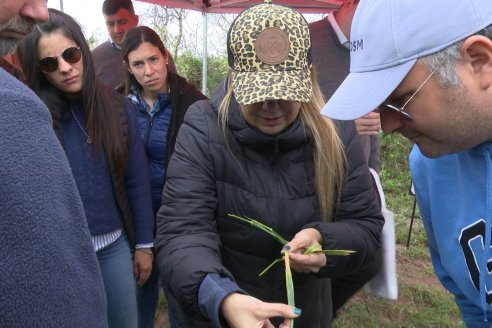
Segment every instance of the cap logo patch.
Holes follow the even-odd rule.
[[[265,64],[273,65],[281,63],[288,57],[290,50],[290,42],[288,36],[286,32],[276,27],[266,29],[259,34],[255,42],[255,49],[257,57]]]
[[[350,50],[351,52],[355,52],[361,50],[363,50],[364,46],[363,45],[363,39],[359,39],[361,40],[357,40],[350,42]]]

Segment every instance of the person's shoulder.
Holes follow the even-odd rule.
[[[96,47],[92,49],[91,53],[93,54],[91,55],[99,55],[108,51],[108,49],[112,48],[112,46],[109,40],[107,40]]]
[[[200,122],[206,122],[207,126],[211,121],[217,121],[217,113],[210,104],[209,100],[205,99],[206,100],[199,100],[193,103],[187,110],[185,115],[184,122],[194,125]]]
[[[110,46],[111,46],[110,42],[111,41],[107,40],[105,41],[94,48],[92,51],[97,51],[95,50],[100,51],[102,49],[104,49]]]
[[[0,68],[0,104],[2,104],[2,107],[10,103],[14,104],[19,102],[19,101],[23,102],[36,103],[36,105],[43,106],[43,104],[34,92],[25,85],[20,81],[4,70]]]
[[[192,111],[189,115],[187,112],[187,116],[190,115],[201,115],[213,113],[213,109],[208,99],[204,99],[196,102],[191,105],[188,111],[188,112]]]
[[[309,24],[309,28],[311,32],[310,33],[324,30],[328,27],[326,26],[330,26],[328,19],[326,17],[322,19],[311,23]]]
[[[10,89],[18,87],[23,84],[5,70],[2,68],[0,68],[0,90],[10,90]]]
[[[171,90],[171,92],[178,91],[181,96],[188,98],[193,101],[200,100],[204,100],[208,99],[196,86],[190,83],[183,77],[178,74],[174,73],[170,73],[171,89],[174,85],[174,90]]]

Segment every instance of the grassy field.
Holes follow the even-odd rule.
[[[333,328],[431,328],[464,328],[465,326],[460,320],[459,312],[454,302],[452,295],[445,290],[435,276],[432,266],[428,250],[424,231],[417,208],[410,241],[410,247],[406,247],[407,240],[414,201],[414,197],[409,193],[410,179],[408,167],[408,155],[412,146],[410,142],[398,135],[385,135],[381,137],[382,157],[382,165],[380,175],[381,181],[385,192],[387,207],[395,213],[395,227],[397,247],[397,262],[399,293],[399,299],[395,301],[371,296],[362,291],[357,294],[347,303],[334,323]],[[165,311],[165,300],[161,300],[155,326],[160,328],[167,327],[167,323]]]

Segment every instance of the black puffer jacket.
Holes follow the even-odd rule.
[[[350,122],[338,122],[347,157],[346,179],[342,194],[340,207],[334,212],[330,222],[321,222],[313,181],[314,171],[312,143],[299,118],[290,129],[277,136],[267,136],[249,127],[236,106],[232,106],[226,144],[218,126],[216,102],[199,101],[190,107],[178,135],[175,152],[169,164],[162,205],[158,213],[156,245],[158,252],[158,263],[163,281],[186,315],[194,321],[192,327],[213,327],[201,314],[197,301],[198,289],[207,273],[218,273],[234,280],[251,295],[268,302],[287,302],[283,264],[278,264],[262,277],[257,276],[272,260],[279,257],[282,246],[268,234],[226,216],[231,213],[254,218],[273,228],[288,240],[303,228],[314,227],[323,234],[323,248],[357,250],[354,255],[343,257],[329,257],[326,265],[319,274],[294,274],[296,306],[304,311],[295,326],[305,328],[330,327],[332,318],[330,277],[353,272],[373,259],[380,250],[379,236],[384,223],[368,169],[365,163],[354,124]]]

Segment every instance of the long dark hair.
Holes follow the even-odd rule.
[[[98,150],[103,149],[109,162],[113,167],[122,168],[126,166],[128,153],[119,116],[116,110],[116,106],[125,106],[124,99],[120,99],[112,90],[100,83],[96,77],[91,52],[80,26],[72,17],[60,11],[53,9],[49,9],[49,20],[41,24],[19,44],[18,52],[28,86],[43,100],[50,110],[53,120],[53,128],[63,144],[59,124],[62,112],[69,110],[70,106],[68,99],[65,94],[50,83],[40,69],[37,47],[39,40],[42,36],[57,32],[72,40],[79,46],[82,53],[83,67],[83,77],[81,97],[84,113],[87,123],[87,134],[92,138],[94,149]]]
[[[126,33],[123,40],[122,47],[123,59],[126,63],[127,67],[129,62],[128,57],[130,53],[139,47],[142,43],[147,42],[158,48],[162,54],[164,58],[167,58],[167,50],[159,36],[155,31],[150,28],[146,26],[140,26],[129,29]],[[127,69],[125,79],[123,83],[124,87],[124,94],[128,94],[132,89],[136,89],[140,92],[142,90],[142,86],[138,82],[134,76]]]

